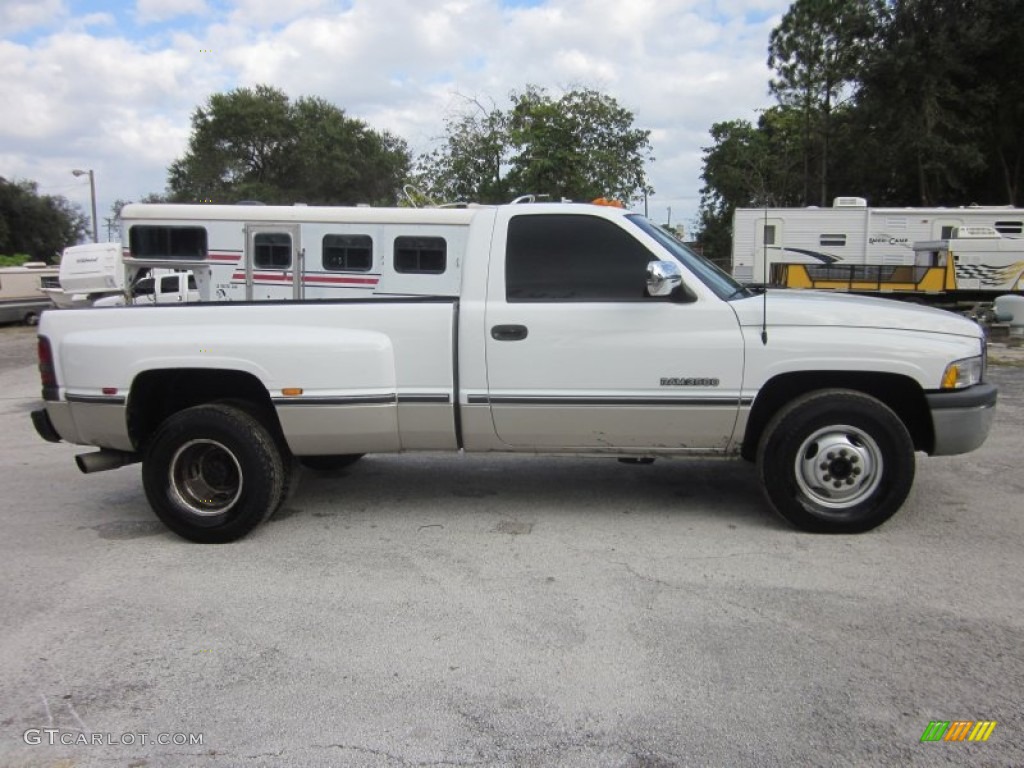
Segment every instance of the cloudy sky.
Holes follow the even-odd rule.
[[[406,138],[415,153],[431,149],[443,128],[443,118],[464,103],[463,96],[494,100],[504,108],[508,92],[535,83],[555,93],[579,85],[609,93],[635,114],[637,126],[650,129],[655,160],[647,170],[656,192],[649,202],[650,217],[664,223],[671,206],[673,223],[690,224],[697,210],[701,153],[713,121],[737,118],[756,119],[758,109],[768,104],[766,54],[768,36],[790,0],[0,0],[0,86],[5,116],[0,122],[0,177],[37,180],[43,193],[62,194],[89,211],[88,179],[72,177],[72,168],[95,170],[101,234],[114,199],[134,199],[165,188],[167,166],[185,151],[193,109],[213,93],[261,83],[277,86],[292,97],[321,96],[378,129],[387,128]]]

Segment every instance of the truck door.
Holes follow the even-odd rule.
[[[686,303],[646,295],[646,264],[671,257],[626,219],[580,214],[540,214],[500,212],[495,229],[485,319],[488,400],[496,433],[506,445],[542,450],[590,448],[612,452],[617,448],[692,451],[726,450],[733,431],[739,406],[742,379],[743,345],[737,319],[729,304],[713,296]]]
[[[160,277],[156,284],[157,289],[156,294],[156,303],[161,304],[183,302],[185,295],[183,274],[178,273],[171,275],[167,275]]]
[[[246,224],[246,249],[245,262],[246,300],[299,299],[303,298],[303,270],[299,226],[286,224]]]

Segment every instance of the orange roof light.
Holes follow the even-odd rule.
[[[609,199],[604,197],[600,197],[591,201],[592,204],[602,206],[606,206],[620,208],[626,208],[623,202],[616,200]]]

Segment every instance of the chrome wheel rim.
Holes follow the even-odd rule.
[[[797,483],[804,495],[815,504],[828,510],[843,511],[858,505],[873,494],[880,484],[884,467],[882,453],[876,441],[863,430],[848,425],[832,425],[816,431],[803,441],[795,459],[795,474]]]
[[[170,463],[169,478],[171,491],[178,504],[193,514],[204,517],[221,515],[231,509],[240,497],[243,487],[243,477],[240,465],[234,454],[221,443],[206,438],[187,442],[176,451]]]

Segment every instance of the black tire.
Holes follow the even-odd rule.
[[[39,313],[34,311],[30,311],[23,317],[23,321],[24,325],[31,327],[37,326],[39,322]]]
[[[914,446],[906,427],[890,408],[875,398],[853,390],[829,389],[810,393],[795,400],[780,410],[768,424],[759,445],[757,460],[759,478],[768,501],[781,516],[802,530],[823,533],[855,533],[873,529],[891,517],[905,501],[913,483],[915,468]]]
[[[361,459],[366,454],[340,454],[338,455],[323,455],[298,457],[298,462],[305,467],[314,471],[329,472],[337,471],[352,465]]]
[[[285,477],[281,453],[271,432],[255,416],[235,407],[214,404],[194,407],[174,414],[161,425],[146,449],[142,465],[143,482],[147,498],[155,513],[172,531],[189,540],[201,543],[226,543],[242,538],[274,511],[281,501]]]
[[[274,423],[273,415],[263,411],[258,404],[250,400],[240,399],[224,399],[215,401],[215,405],[222,405],[234,408],[244,412],[262,424],[271,426],[270,430],[282,459],[283,476],[281,496],[274,513],[293,496],[297,487],[299,474],[297,470],[296,461],[278,424]]]

